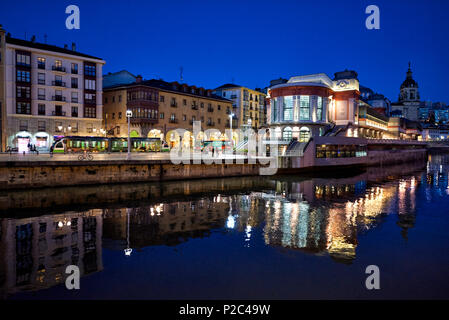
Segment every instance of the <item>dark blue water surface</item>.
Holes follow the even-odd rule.
[[[449,298],[449,155],[429,155],[429,163],[415,163],[383,168],[370,168],[363,172],[349,174],[338,172],[326,177],[303,176],[239,178],[182,182],[23,191],[0,194],[0,206],[3,210],[0,222],[0,293],[3,298],[14,299],[310,299],[356,299]],[[65,286],[65,267],[72,264],[79,266],[81,273],[81,289],[68,291]],[[377,265],[380,270],[380,290],[367,290],[365,285],[367,265]]]

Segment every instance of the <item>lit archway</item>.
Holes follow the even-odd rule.
[[[310,129],[307,127],[301,127],[299,133],[299,141],[302,142],[307,142],[310,138]]]

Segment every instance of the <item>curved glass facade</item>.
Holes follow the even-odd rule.
[[[271,99],[271,123],[309,122],[313,123],[318,122],[326,122],[327,103],[328,98],[314,95],[293,95],[291,96],[285,96],[275,97]]]

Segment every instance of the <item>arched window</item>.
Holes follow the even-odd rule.
[[[310,129],[307,127],[302,127],[300,128],[299,137],[299,141],[302,142],[307,142],[310,138]]]
[[[283,135],[282,136],[283,140],[291,140],[292,138],[292,128],[290,127],[285,127],[283,131]]]

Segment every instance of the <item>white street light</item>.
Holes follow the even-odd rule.
[[[126,112],[126,116],[128,120],[128,149],[127,158],[129,161],[130,157],[130,143],[131,145],[130,140],[130,119],[132,116],[132,112],[131,110],[127,110]]]
[[[235,114],[231,112],[229,116],[230,118],[230,134],[231,149],[233,146],[233,140],[232,125],[232,120],[234,115]]]

